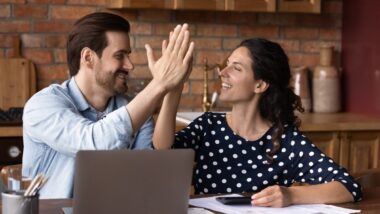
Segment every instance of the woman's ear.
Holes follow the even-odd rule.
[[[262,93],[266,91],[269,86],[270,85],[266,82],[262,80],[258,80],[255,86],[255,92],[258,93]]]

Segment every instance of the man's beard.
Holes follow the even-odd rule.
[[[114,95],[116,95],[125,94],[127,91],[128,90],[127,81],[121,86],[117,86],[121,84],[116,84],[117,74],[118,76],[121,72],[125,73],[123,71],[119,71],[119,69],[117,72],[113,73],[112,74],[108,73],[102,75],[99,70],[96,72],[95,79],[97,84]]]

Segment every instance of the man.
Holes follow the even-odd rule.
[[[129,72],[133,69],[133,65],[129,58],[131,52],[129,34],[129,22],[122,17],[108,13],[94,13],[85,16],[77,21],[69,35],[67,45],[67,57],[71,78],[59,85],[55,83],[35,94],[25,105],[23,120],[24,151],[23,158],[23,175],[27,177],[35,177],[39,172],[47,176],[48,180],[40,192],[40,198],[72,198],[75,155],[80,150],[146,149],[151,147],[153,124],[150,118],[154,110],[161,102],[164,96],[171,90],[183,84],[189,73],[194,44],[189,41],[188,25],[178,26],[170,33],[169,42],[163,41],[162,55],[156,62],[150,45],[146,45],[149,68],[152,73],[153,79],[129,104],[123,95],[127,90],[127,81]]]

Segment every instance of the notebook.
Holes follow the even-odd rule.
[[[137,214],[142,213],[146,214],[151,213],[187,213],[188,208],[189,192],[191,183],[194,159],[194,151],[189,149],[175,149],[171,150],[127,150],[105,151],[81,151],[77,153],[76,160],[74,185],[73,214],[96,213],[132,213]],[[65,213],[69,213],[71,210],[64,208]]]

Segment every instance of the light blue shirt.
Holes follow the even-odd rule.
[[[24,147],[22,169],[23,176],[32,178],[41,173],[48,177],[47,182],[40,191],[40,198],[69,198],[73,196],[74,169],[76,153],[80,150],[106,150],[129,149],[152,149],[152,142],[153,124],[152,119],[147,120],[135,136],[133,134],[131,120],[128,112],[125,106],[128,102],[125,97],[121,95],[112,97],[109,101],[104,112],[98,112],[88,103],[80,91],[74,79],[75,78],[71,78],[60,85],[54,84],[42,90],[34,95],[25,105],[23,116],[23,135]]]

